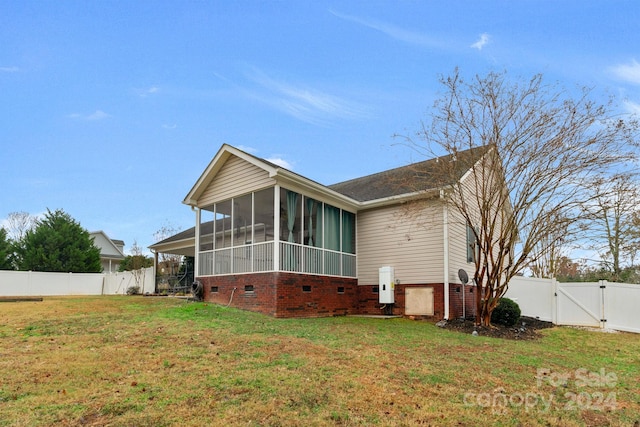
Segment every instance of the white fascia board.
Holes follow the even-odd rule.
[[[195,237],[188,238],[170,242],[163,244],[157,243],[147,247],[151,250],[160,253],[172,253],[171,250],[179,250],[190,247],[195,247]]]
[[[388,197],[379,199],[376,199],[364,202],[359,202],[359,206],[360,210],[368,209],[386,206],[413,200],[418,200],[428,198],[433,198],[440,197],[441,192],[440,189],[430,189],[425,191],[420,191],[398,195]]]
[[[246,153],[234,147],[224,143],[218,152],[198,179],[190,191],[184,199],[182,203],[191,206],[196,206],[198,197],[199,197],[230,156],[234,155],[268,172],[270,176],[276,173],[277,169],[253,156]]]
[[[314,181],[292,172],[285,169],[278,169],[269,176],[275,179],[283,186],[292,190],[299,190],[307,196],[316,197],[323,201],[331,203],[340,208],[350,211],[357,212],[360,203],[353,199]]]

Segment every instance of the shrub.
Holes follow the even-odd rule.
[[[494,323],[499,324],[510,327],[515,325],[519,320],[521,315],[521,311],[518,304],[514,301],[508,298],[500,298],[499,302],[493,311],[491,315],[491,322]]]
[[[136,295],[140,293],[140,287],[136,286],[130,286],[132,287],[128,287],[126,291],[127,295]]]

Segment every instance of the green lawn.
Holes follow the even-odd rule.
[[[344,425],[569,426],[640,425],[640,336],[626,333],[609,334],[566,328],[544,329],[542,338],[534,341],[508,341],[454,333],[420,321],[347,317],[311,319],[277,319],[213,305],[168,298],[122,297],[47,298],[42,302],[0,303],[0,426],[76,425],[99,426],[227,425],[284,426]]]

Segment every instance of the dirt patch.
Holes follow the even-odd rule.
[[[515,340],[532,340],[540,337],[539,330],[549,328],[555,326],[550,322],[542,321],[538,319],[527,317],[522,317],[518,323],[512,327],[507,327],[500,325],[493,325],[489,327],[481,326],[476,326],[473,320],[457,319],[444,322],[440,322],[437,324],[445,329],[471,334],[476,331],[479,336],[499,338]]]

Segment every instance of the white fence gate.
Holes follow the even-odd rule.
[[[505,296],[514,300],[519,304],[523,316],[534,317],[560,325],[588,326],[640,333],[640,285],[614,283],[605,281],[595,282],[560,283],[553,279],[542,279],[515,277],[509,282],[509,288]]]

